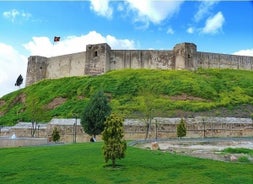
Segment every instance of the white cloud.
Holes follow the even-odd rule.
[[[135,47],[135,42],[133,40],[123,39],[117,39],[116,37],[109,35],[107,35],[105,39],[106,39],[106,42],[112,47],[110,48],[121,49],[134,49]]]
[[[98,34],[96,31],[92,31],[88,33],[88,34],[80,36],[69,36],[65,38],[61,38],[61,41],[54,44],[53,43],[48,37],[33,37],[31,41],[23,45],[29,51],[31,55],[39,55],[49,57],[66,54],[81,52],[85,51],[86,47],[86,45],[91,44],[103,43],[107,43],[112,47],[110,48],[125,49],[134,49],[135,47],[135,42],[131,40],[125,39],[119,39],[115,37],[110,35],[104,36],[99,33]]]
[[[172,28],[168,28],[167,33],[168,34],[174,34],[174,30]]]
[[[239,50],[239,51],[232,53],[235,55],[249,56],[253,56],[253,48],[251,49]]]
[[[113,13],[113,11],[112,7],[109,6],[109,0],[90,0],[91,3],[90,8],[92,10],[98,14],[98,15],[103,16],[109,18],[111,18]]]
[[[221,30],[223,25],[225,21],[225,19],[222,13],[223,12],[218,12],[217,14],[212,17],[209,17],[206,21],[205,27],[202,30],[203,33],[210,34],[214,34],[220,31]]]
[[[171,1],[173,0],[167,1],[162,1],[146,0],[145,2],[138,0],[127,0],[129,7],[128,6],[129,9],[137,14],[135,18],[135,22],[142,22],[147,25],[149,21],[155,24],[159,24],[160,23],[167,18],[169,18],[179,11],[180,7],[180,5],[184,2],[182,1]]]
[[[189,27],[186,31],[188,32],[186,33],[193,34],[195,30],[194,29],[193,27]]]
[[[209,1],[205,0],[201,2],[198,8],[198,10],[196,14],[194,16],[194,20],[197,22],[201,20],[207,15],[209,15],[211,10],[216,3],[218,3],[218,1],[217,0],[215,1]]]
[[[0,43],[0,84],[1,88],[0,93],[0,97],[6,94],[16,90],[20,88],[15,86],[15,83],[17,78],[20,74],[22,75],[24,80],[22,85],[20,87],[24,86],[25,82],[27,63],[27,57],[21,54],[11,46],[8,45],[3,43]]]
[[[13,10],[3,12],[3,17],[4,17],[12,22],[18,21],[27,20],[32,16],[30,13],[25,12],[16,10],[17,9],[11,9]]]
[[[167,18],[171,17],[179,11],[180,7],[180,5],[185,1],[183,0],[176,1],[172,0],[163,1],[151,0],[147,0],[143,1],[137,0],[127,0],[123,2],[125,3],[119,3],[117,7],[116,6],[117,11],[118,11],[125,15],[129,15],[130,12],[133,13],[133,18],[132,18],[135,23],[140,23],[143,25],[139,27],[142,28],[147,28],[151,22],[155,24],[159,24]],[[109,5],[111,0],[90,0],[91,4],[90,5],[90,9],[97,13],[98,15],[103,16],[109,18],[111,18],[113,13],[113,7]]]

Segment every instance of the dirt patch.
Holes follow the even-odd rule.
[[[25,103],[26,97],[26,95],[22,93],[18,95],[14,98],[14,99],[12,103],[12,105],[14,105],[18,103]]]
[[[180,94],[182,95],[172,96],[170,98],[171,100],[176,101],[180,100],[187,101],[185,100],[196,101],[208,101],[208,100],[201,98],[192,96],[185,94]]]
[[[49,109],[54,109],[62,104],[66,102],[67,99],[65,98],[59,97],[54,99],[47,105],[48,110]]]
[[[212,160],[227,161],[238,161],[239,158],[243,157],[247,157],[250,162],[253,163],[253,158],[251,155],[243,154],[234,154],[224,153],[221,151],[227,148],[243,148],[252,149],[253,151],[253,140],[221,140],[217,139],[217,140],[200,141],[196,140],[191,141],[179,140],[168,141],[158,142],[159,148],[161,151],[174,153],[179,154],[186,155],[194,157],[212,159]],[[152,149],[152,144],[155,144],[153,143],[146,143],[142,144],[138,144],[138,147],[146,149]]]
[[[0,106],[4,106],[6,102],[4,101],[6,100],[0,100]]]
[[[7,103],[3,100],[0,100],[0,107],[5,105]],[[4,114],[4,112],[0,111],[0,116],[3,116]]]

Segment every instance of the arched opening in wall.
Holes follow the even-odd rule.
[[[42,70],[42,66],[40,66],[40,70]]]
[[[95,51],[93,55],[95,57],[99,56],[98,55],[98,51]]]

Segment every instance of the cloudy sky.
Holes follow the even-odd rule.
[[[181,0],[177,1],[167,0],[133,0],[119,1],[101,0],[79,1],[29,1],[0,1],[0,97],[8,93],[19,89],[14,84],[19,74],[26,78],[27,58],[31,55],[39,55],[48,57],[76,52],[85,51],[86,44],[90,44],[106,42],[114,49],[152,49],[171,50],[175,44],[182,42],[191,42],[196,43],[199,51],[213,52],[229,54],[249,55],[253,56],[253,2],[249,1],[185,1]],[[54,44],[53,40],[54,36],[61,36],[60,42]],[[25,80],[21,87],[24,87]]]

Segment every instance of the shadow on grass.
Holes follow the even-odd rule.
[[[111,164],[107,164],[103,165],[103,168],[110,170],[124,170],[125,168],[125,166],[121,164],[116,164],[113,168],[113,165]]]

